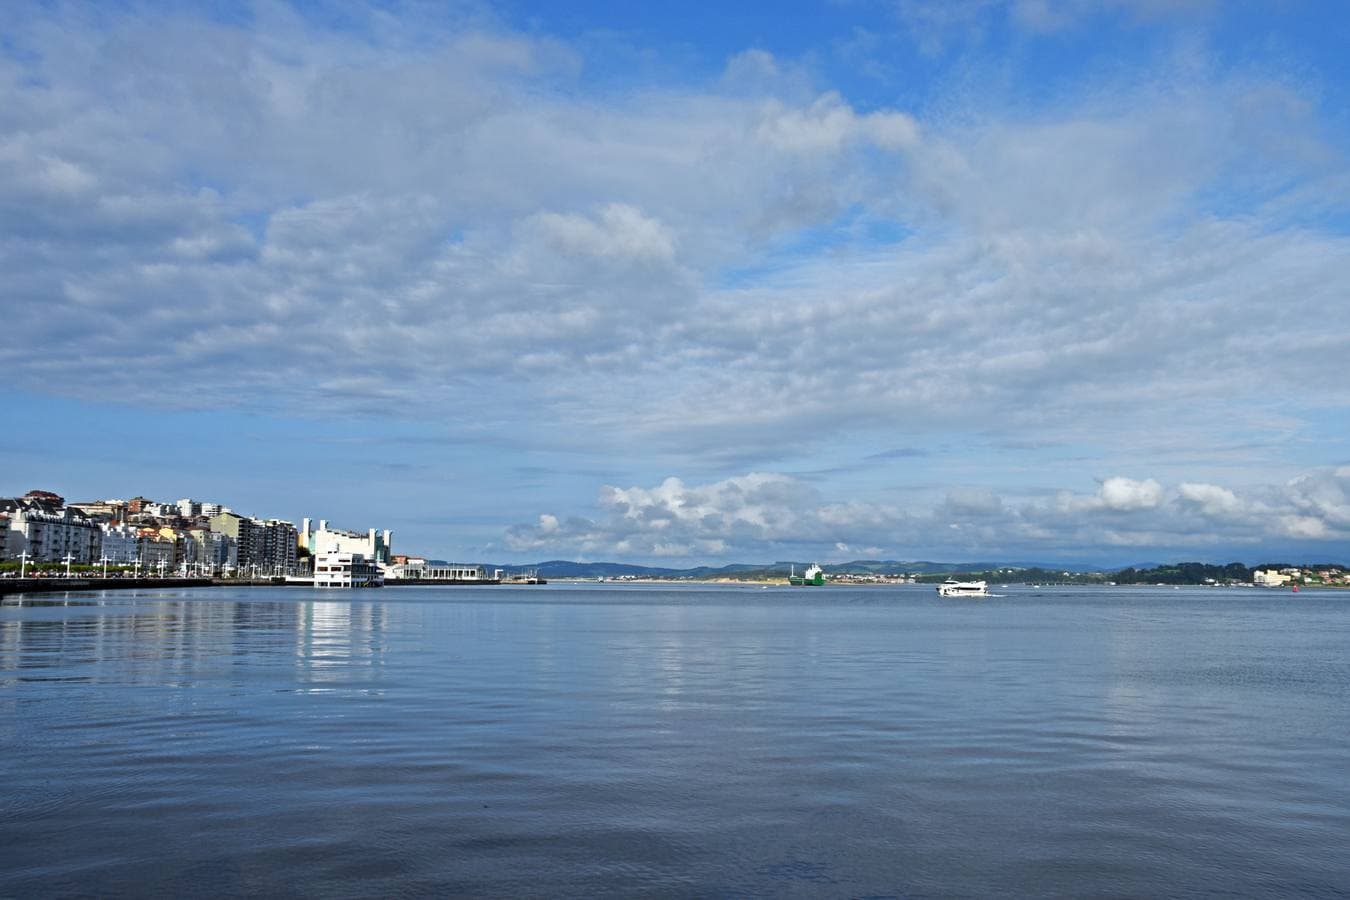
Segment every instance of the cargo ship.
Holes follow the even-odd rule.
[[[803,575],[799,576],[795,574],[795,566],[791,569],[788,581],[790,585],[799,586],[822,586],[824,583],[824,576],[823,571],[818,564],[813,564],[806,569]]]

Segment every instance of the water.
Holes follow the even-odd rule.
[[[930,588],[784,588],[554,585],[513,588],[403,588],[336,594],[290,588],[120,592],[6,598],[0,617],[0,896],[253,894],[299,896],[494,895],[827,896],[1151,895],[1344,896],[1350,893],[1350,594],[1185,589],[1006,589],[1002,599],[939,601]]]

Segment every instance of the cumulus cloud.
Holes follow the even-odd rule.
[[[855,500],[832,500],[794,477],[761,472],[694,486],[672,476],[655,487],[603,488],[599,497],[600,518],[542,516],[536,524],[514,526],[505,534],[504,547],[520,553],[580,553],[586,556],[720,558],[754,562],[795,554],[839,561],[858,557],[980,559],[1070,558],[1133,551],[1250,554],[1281,545],[1283,539],[1326,542],[1350,539],[1346,500],[1350,495],[1350,473],[1317,469],[1282,485],[1255,486],[1240,492],[1214,484],[1183,482],[1170,489],[1154,479],[1107,478],[1092,492],[1063,491],[1053,500],[1003,496],[984,488],[956,489],[939,502],[921,508]]]
[[[1138,481],[1123,477],[1112,477],[1104,480],[1099,495],[1102,506],[1112,510],[1128,510],[1151,509],[1159,505],[1162,498],[1162,486],[1153,479]]]
[[[1178,494],[1182,501],[1191,504],[1205,515],[1215,518],[1230,518],[1243,513],[1245,507],[1232,490],[1216,485],[1204,483],[1183,482],[1178,487]]]

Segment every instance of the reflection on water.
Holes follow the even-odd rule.
[[[383,659],[385,605],[377,603],[321,602],[203,602],[195,600],[130,600],[113,595],[105,599],[70,598],[61,600],[9,597],[0,608],[7,615],[0,619],[0,683],[50,681],[183,686],[256,667],[275,668],[273,658],[280,654],[294,663],[296,683],[350,682],[354,671],[379,667]]]
[[[337,595],[299,589],[165,591],[12,598],[0,602],[0,749],[7,771],[0,807],[0,897],[69,894],[630,894],[816,896],[943,894],[1332,894],[1350,892],[1350,866],[1342,851],[1349,829],[1350,601],[1315,595],[1296,605],[1239,592],[1014,592],[998,602],[941,603],[928,590],[549,589],[418,589]]]
[[[383,636],[385,607],[381,604],[336,601],[296,603],[299,610],[294,653],[298,668],[297,681],[305,686],[304,690],[323,690],[325,684],[342,684],[367,675],[366,671],[381,666],[384,649]]]

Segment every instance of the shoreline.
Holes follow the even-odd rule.
[[[266,579],[156,578],[52,578],[0,579],[0,598],[20,594],[43,594],[151,588],[244,587],[313,587],[309,583]],[[556,578],[550,581],[561,584],[664,585],[741,585],[751,587],[795,587],[785,580],[717,579],[685,580],[655,579],[627,579],[596,582],[591,579]],[[1126,584],[1108,586],[1114,588],[1154,588],[1158,587],[1231,589],[1246,588],[1263,592],[1294,594],[1300,592],[1347,591],[1350,585],[1301,585],[1298,592],[1286,587],[1279,588],[1250,585],[1204,585]],[[466,586],[503,584],[494,580],[469,582],[439,581],[386,582],[384,586]],[[893,583],[839,582],[827,583],[824,587],[875,588],[912,586],[932,586],[927,583]],[[1057,584],[1053,587],[1107,587],[1095,584]],[[997,586],[1033,586],[1028,583],[1008,582]]]
[[[153,587],[208,587],[213,585],[212,579],[206,578],[76,578],[55,577],[48,578],[0,579],[0,597],[16,594],[58,593],[71,591],[118,590]]]

